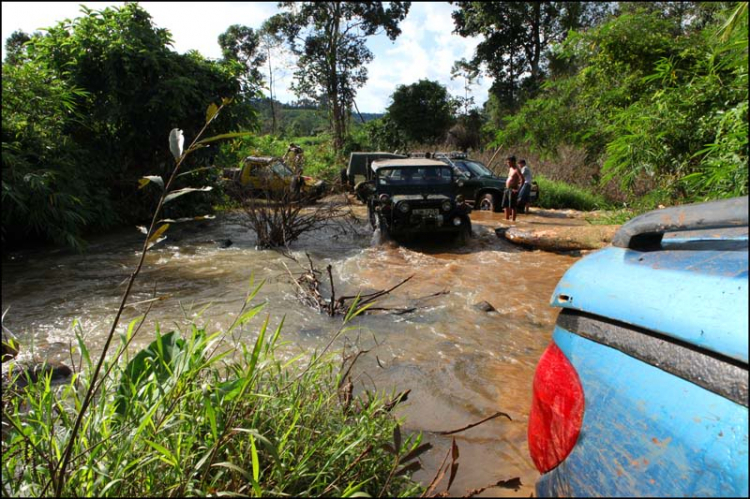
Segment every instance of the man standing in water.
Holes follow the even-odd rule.
[[[506,164],[509,168],[506,184],[506,188],[504,192],[502,204],[505,212],[505,216],[506,220],[516,221],[516,210],[518,190],[523,182],[523,177],[516,163],[516,157],[512,155],[506,158]]]
[[[523,184],[519,190],[517,204],[517,209],[524,213],[525,213],[529,201],[533,178],[532,173],[525,160],[521,159],[519,162],[520,171],[523,177]]]

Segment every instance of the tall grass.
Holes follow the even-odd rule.
[[[214,495],[279,496],[360,495],[411,496],[423,490],[404,473],[419,468],[405,465],[421,442],[420,434],[401,440],[397,424],[383,399],[370,393],[353,397],[347,383],[349,370],[329,354],[283,361],[278,352],[280,327],[270,332],[267,318],[253,344],[227,348],[225,333],[209,333],[195,324],[187,331],[156,332],[157,339],[145,349],[115,365],[106,364],[111,373],[103,379],[99,394],[84,417],[61,493],[65,496],[199,496]],[[7,424],[2,443],[2,494],[9,497],[53,495],[54,473],[91,380],[92,363],[83,341],[79,342],[85,368],[68,383],[57,387],[47,377],[5,394],[3,417]],[[248,320],[262,309],[260,305],[243,313],[238,323]],[[135,320],[121,341],[126,344],[135,327]]]
[[[542,175],[535,175],[534,179],[539,185],[540,192],[539,197],[538,206],[543,208],[554,209],[573,209],[583,211],[588,211],[600,209],[608,209],[612,207],[610,202],[605,199],[603,195],[597,193],[593,193],[580,187],[573,186],[567,183],[558,181],[551,180]]]

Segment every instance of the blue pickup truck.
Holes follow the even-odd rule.
[[[536,367],[527,439],[532,459],[542,475],[536,485],[537,496],[748,496],[748,197],[662,209],[635,218],[620,228],[611,246],[587,256],[566,271],[554,292],[551,305],[560,309],[552,340]]]

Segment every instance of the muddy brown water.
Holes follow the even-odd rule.
[[[378,304],[382,306],[424,305],[413,313],[398,315],[379,313],[357,318],[347,338],[372,351],[357,362],[356,388],[397,392],[410,389],[409,399],[396,410],[405,431],[419,431],[436,447],[422,458],[424,469],[414,477],[428,484],[454,438],[433,433],[460,428],[502,410],[513,419],[499,418],[454,435],[460,451],[459,472],[450,492],[455,496],[506,478],[521,477],[521,490],[488,489],[483,496],[529,496],[538,475],[527,452],[526,433],[534,368],[550,338],[557,311],[548,305],[558,279],[577,260],[577,256],[522,249],[496,236],[494,228],[507,225],[501,213],[473,212],[474,236],[465,247],[446,240],[422,240],[406,245],[377,242],[364,222],[345,231],[329,230],[307,235],[292,247],[291,256],[307,266],[306,251],[321,270],[331,263],[337,295],[386,289],[414,274],[413,278]],[[252,343],[266,314],[274,328],[285,318],[281,338],[288,342],[287,355],[322,349],[341,326],[341,318],[332,318],[300,304],[286,268],[300,274],[304,267],[276,252],[255,250],[255,237],[242,223],[242,214],[229,214],[210,222],[170,229],[169,238],[150,252],[130,303],[166,296],[155,304],[134,347],[151,342],[156,321],[164,332],[195,320],[213,332],[232,323],[252,281],[267,280],[254,302],[267,302],[265,311],[243,329],[244,341]],[[34,251],[5,258],[2,265],[2,310],[10,309],[4,321],[23,344],[22,358],[50,359],[70,363],[69,344],[75,344],[73,322],[77,323],[93,355],[100,352],[128,277],[137,262],[142,236],[133,229],[95,238],[84,256],[63,251]],[[560,213],[539,212],[520,216],[517,225],[583,224]],[[127,308],[118,330],[145,311],[146,304]],[[488,301],[497,311],[485,312],[474,305]],[[359,205],[354,209],[363,221],[366,213]],[[449,292],[424,300],[418,298],[444,291]]]

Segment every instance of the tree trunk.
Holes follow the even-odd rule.
[[[541,24],[541,3],[533,2],[533,17],[532,21],[533,39],[533,54],[531,60],[531,76],[533,81],[536,82],[539,74],[539,66],[541,51],[540,26]]]
[[[270,47],[267,47],[269,70],[269,84],[270,102],[272,118],[272,133],[275,134],[277,127],[276,115],[274,95],[274,82],[272,64],[271,52]]]
[[[338,154],[343,147],[343,138],[344,134],[343,129],[341,104],[339,94],[337,59],[340,34],[340,20],[341,16],[340,5],[334,2],[328,27],[329,35],[329,65],[328,69],[329,75],[328,87],[329,99],[332,106],[331,119],[330,119],[334,134],[334,148]]]

